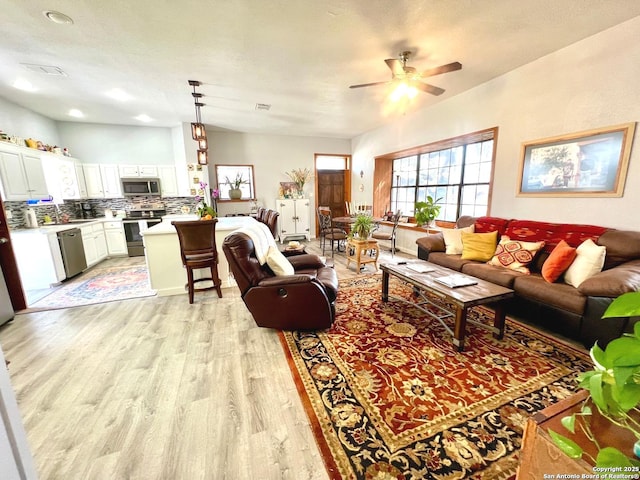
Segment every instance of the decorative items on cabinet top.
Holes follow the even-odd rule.
[[[70,156],[68,148],[45,144],[41,141],[30,138],[26,139],[26,140],[21,137],[10,135],[0,130],[0,141],[39,150],[51,152],[59,155]]]

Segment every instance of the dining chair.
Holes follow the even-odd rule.
[[[401,215],[401,211],[399,209],[394,216],[393,222],[393,226],[391,231],[387,230],[381,231],[374,231],[371,236],[373,238],[379,240],[386,240],[391,242],[391,253],[393,258],[396,250],[396,236],[399,219]]]
[[[334,255],[334,243],[337,243],[338,250],[340,250],[340,246],[345,245],[347,237],[347,233],[342,229],[333,226],[331,211],[329,207],[318,207],[317,211],[319,226],[320,245],[324,256],[326,244],[327,240],[330,241],[332,254],[332,258]]]
[[[194,303],[194,292],[215,289],[219,298],[222,298],[221,283],[218,272],[218,255],[216,246],[215,231],[218,218],[210,220],[176,221],[171,222],[176,229],[179,241],[182,262],[187,272],[187,285],[190,305]],[[210,269],[210,277],[194,279],[194,271],[198,269]],[[206,281],[212,282],[212,286],[195,288],[196,283]]]

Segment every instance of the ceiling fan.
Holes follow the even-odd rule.
[[[426,70],[418,73],[414,67],[407,66],[407,62],[412,52],[410,51],[404,51],[399,54],[399,59],[386,59],[385,62],[392,72],[392,79],[389,81],[352,85],[348,88],[359,88],[391,83],[395,81],[406,81],[408,85],[427,93],[434,95],[441,95],[445,90],[441,88],[422,82],[421,79],[428,77],[459,70],[463,67],[460,62],[454,62]]]

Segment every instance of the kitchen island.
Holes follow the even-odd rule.
[[[162,222],[142,232],[146,262],[149,272],[151,287],[157,291],[158,296],[169,296],[187,293],[185,286],[187,281],[186,272],[182,264],[179,241],[175,227],[170,223],[174,221],[197,220],[197,215],[166,215]],[[253,217],[244,217],[219,217],[216,226],[216,244],[218,251],[218,272],[223,288],[233,287],[237,284],[230,275],[227,260],[221,249],[225,237],[235,230],[257,222]],[[195,278],[203,278],[208,272],[203,270],[200,276],[200,271],[195,270]]]

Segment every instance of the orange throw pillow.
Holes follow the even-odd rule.
[[[562,239],[553,250],[544,263],[541,272],[542,276],[547,282],[552,283],[556,281],[568,268],[573,262],[577,254],[576,249],[570,246]]]

